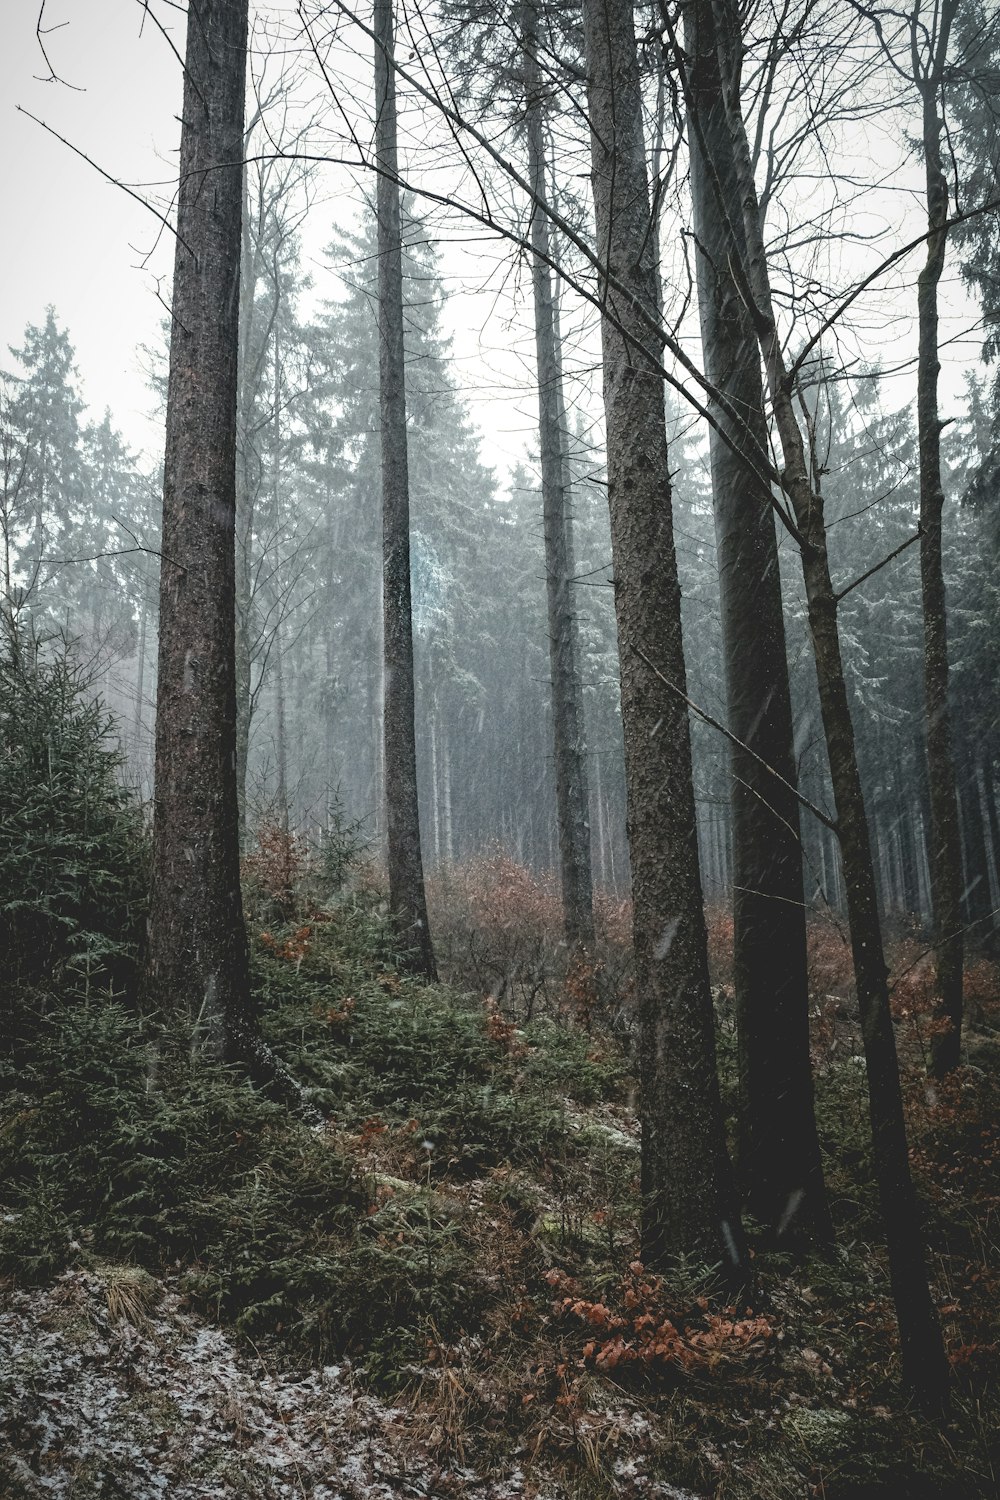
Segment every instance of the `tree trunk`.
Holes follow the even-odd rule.
[[[589,810],[576,624],[573,612],[572,587],[573,561],[563,424],[562,375],[557,340],[553,290],[549,266],[549,220],[537,203],[531,216],[532,276],[539,411],[539,440],[543,504],[554,760],[564,931],[570,952],[593,946],[594,936]],[[529,180],[539,200],[546,200],[546,157],[543,122],[544,102],[538,59],[538,14],[536,0],[528,0],[524,10],[524,76]]]
[[[970,930],[970,944],[979,947],[988,942],[992,932],[989,877],[983,812],[975,758],[972,748],[967,741],[961,746],[957,757],[960,769],[959,797],[962,843],[964,863],[961,899],[964,919]]]
[[[287,839],[291,824],[289,801],[287,743],[286,705],[284,671],[284,655],[281,638],[281,625],[275,627],[273,649],[275,660],[275,714],[276,786],[278,821]]]
[[[603,367],[615,603],[619,644],[640,1039],[643,1224],[643,1255],[654,1266],[680,1253],[721,1258],[735,1277],[748,1267],[724,1132],[714,1052],[714,1025],[699,869],[687,706],[674,691],[666,691],[658,673],[683,692],[685,683],[680,607],[661,378],[639,352],[646,326],[639,311],[656,309],[656,270],[651,255],[650,210],[633,14],[629,0],[583,0],[594,202],[600,263],[609,270],[601,290],[610,311],[602,320]]]
[[[136,698],[133,725],[133,740],[137,765],[141,765],[144,759],[143,746],[143,704],[145,688],[148,602],[146,579],[143,575],[140,586],[139,621],[137,652]]]
[[[980,762],[983,796],[986,813],[989,842],[990,869],[993,877],[990,890],[991,911],[1000,905],[1000,827],[993,774],[993,758],[991,748],[987,746],[982,749]],[[994,920],[986,937],[987,946],[993,947],[993,935],[996,925]]]
[[[258,1046],[250,1005],[247,948],[241,901],[235,752],[234,559],[237,361],[247,0],[204,0],[188,25],[167,408],[161,575],[152,887],[144,991],[161,1009],[184,1007],[212,1051],[235,1057],[255,1056]]]
[[[938,107],[944,65],[957,0],[944,0],[925,77],[916,79],[922,95],[922,140],[924,148],[928,231],[927,257],[918,279],[918,330],[917,416],[920,476],[920,556],[924,643],[923,657],[930,811],[930,866],[937,984],[936,1025],[931,1042],[930,1072],[940,1078],[959,1064],[961,1049],[964,947],[961,912],[961,854],[956,786],[948,695],[948,657],[945,589],[942,559],[942,517],[944,498],[941,474],[939,405],[938,287],[944,264],[947,234],[948,192],[941,156],[942,122]]]
[[[759,355],[752,320],[732,277],[732,259],[746,254],[740,227],[722,214],[703,151],[714,165],[725,200],[738,201],[716,53],[710,0],[701,0],[690,12],[685,38],[689,61],[690,105],[698,128],[690,160],[700,318],[706,375],[734,409],[747,415],[743,432],[719,404],[711,406],[717,421],[731,434],[737,453],[712,428],[710,448],[730,731],[740,743],[731,747],[734,884],[734,960],[740,1094],[740,1168],[751,1212],[780,1237],[804,1228],[826,1242],[833,1239],[815,1121],[809,1042],[805,913],[792,718],[777,548],[770,494],[767,484],[739,454],[749,429],[759,451],[766,451],[767,436]]]
[[[891,1285],[898,1322],[903,1376],[926,1410],[940,1410],[947,1401],[948,1371],[938,1317],[929,1290],[921,1218],[910,1171],[873,862],[840,647],[836,597],[830,574],[822,496],[811,480],[804,441],[792,402],[793,383],[787,373],[773,306],[759,206],[740,103],[740,38],[733,0],[712,0],[733,162],[746,242],[746,259],[742,268],[748,302],[752,307],[784,464],[783,480],[803,542],[802,559],[809,626],[816,664],[821,710],[836,808],[854,968],[866,1060],[874,1165],[887,1241]]]
[[[252,589],[253,483],[251,476],[251,453],[254,425],[254,395],[252,335],[258,268],[250,227],[249,198],[245,167],[241,179],[243,211],[241,230],[241,272],[238,363],[235,554],[236,578],[235,653],[236,703],[236,766],[240,837],[242,845],[246,836],[246,794],[249,741],[252,711],[252,667],[251,634]]]
[[[919,875],[918,836],[916,820],[918,812],[911,795],[904,793],[901,788],[897,793],[895,804],[900,853],[900,868],[905,912],[910,915],[922,919]]]
[[[433,981],[437,976],[428,920],[421,853],[416,764],[409,521],[409,499],[404,365],[401,217],[398,186],[392,0],[375,0],[376,151],[379,170],[377,189],[381,445],[383,515],[384,724],[385,786],[390,907],[402,943],[406,968]]]

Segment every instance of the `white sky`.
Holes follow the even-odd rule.
[[[144,14],[141,0],[46,0],[46,44],[54,68],[73,88],[43,80],[46,70],[35,33],[39,0],[0,0],[0,97],[4,102],[0,194],[6,209],[0,300],[0,363],[7,363],[6,346],[20,343],[26,321],[39,322],[51,302],[76,349],[83,396],[98,416],[106,404],[128,440],[158,459],[160,438],[143,372],[141,346],[158,344],[164,310],[157,289],[168,299],[173,241],[151,215],[16,108],[36,114],[112,175],[137,185],[143,195],[170,194],[175,177],[182,72],[165,39]],[[455,338],[455,374],[484,438],[484,459],[505,473],[534,441],[533,341],[529,331],[530,286],[525,266],[512,269],[510,248],[483,238],[471,225],[451,224],[442,264],[450,297],[446,317]],[[323,279],[319,257],[335,221],[350,215],[359,198],[350,173],[324,168],[316,210],[304,238],[304,258],[314,272],[316,297],[337,294]],[[919,226],[919,173],[892,182],[873,211],[890,227],[890,244]],[[359,79],[350,104],[359,123],[366,120],[370,44],[360,31],[344,27],[344,42],[359,53],[354,63],[342,54],[341,77]],[[870,300],[866,354],[893,358],[911,337],[904,323],[883,327],[876,300]],[[979,336],[976,332],[945,352],[944,400],[958,393],[962,369],[977,359]],[[578,392],[593,410],[600,392],[593,339],[577,340]],[[442,189],[456,176],[455,154],[442,131],[438,156],[421,151],[423,179]],[[975,320],[951,265],[944,289],[956,315],[944,319],[943,335],[950,338]],[[896,276],[896,311],[906,316],[919,259],[915,255]],[[869,170],[889,167],[894,146],[879,139],[877,125],[863,149],[870,152]],[[427,120],[403,109],[400,141],[405,155],[409,137],[426,141]],[[160,0],[156,14],[174,27],[174,45],[182,46],[183,14]],[[907,400],[912,373],[898,380],[892,399]],[[856,253],[864,270],[882,253],[874,248]],[[289,12],[290,0],[274,0],[269,9]],[[690,327],[690,349],[697,355],[696,327]]]
[[[0,7],[0,99],[5,100],[0,168],[0,200],[7,206],[0,286],[0,363],[8,364],[7,347],[20,345],[26,322],[41,322],[50,303],[75,346],[82,395],[96,415],[107,405],[127,440],[157,459],[161,440],[145,378],[142,346],[159,344],[164,311],[158,292],[168,301],[174,242],[153,215],[17,109],[29,110],[109,173],[149,198],[171,192],[177,168],[182,71],[165,38],[144,15],[140,0],[46,0],[44,41],[53,67],[66,84],[43,81],[47,72],[36,35],[38,0],[2,0]],[[483,334],[496,303],[496,285],[481,286],[492,261],[502,268],[505,252],[480,243],[466,248],[457,243],[446,252],[447,320],[455,337],[455,370],[484,439],[484,459],[503,473],[523,457],[535,421],[531,347],[523,329],[498,321]],[[319,256],[337,219],[347,222],[359,196],[343,172],[326,172],[318,192],[319,203],[304,238],[305,259],[314,273],[316,297],[337,294],[321,280]],[[183,51],[183,15],[159,4],[157,14],[174,22],[173,44]],[[366,38],[356,32],[353,39],[366,52],[357,64],[368,71]]]
[[[4,100],[3,151],[0,160],[0,198],[6,209],[0,305],[0,344],[5,365],[7,345],[19,345],[26,322],[39,323],[51,302],[76,348],[83,396],[98,412],[107,404],[128,440],[144,447],[157,444],[156,431],[145,417],[152,404],[141,373],[138,347],[157,342],[163,309],[156,296],[157,276],[169,278],[173,245],[167,233],[156,246],[159,226],[149,212],[100,178],[96,171],[16,109],[20,104],[124,181],[145,182],[175,177],[181,71],[161,35],[148,25],[141,36],[142,10],[135,0],[47,0],[46,25],[69,23],[44,38],[54,67],[75,89],[38,80],[47,73],[35,33],[38,11],[36,0],[4,0],[0,36],[0,99]]]

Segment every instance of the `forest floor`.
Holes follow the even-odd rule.
[[[503,1005],[473,997],[455,947],[447,958],[463,985],[423,987],[400,974],[377,902],[366,892],[255,931],[255,974],[266,1034],[328,1118],[319,1129],[294,1120],[233,1073],[193,1056],[185,1037],[156,1032],[122,1002],[101,995],[23,996],[0,1061],[0,1496],[92,1500],[456,1498],[543,1500],[708,1500],[969,1500],[997,1494],[1000,1459],[1000,1017],[995,970],[984,963],[972,975],[969,1062],[946,1087],[928,1088],[921,1064],[926,1035],[926,975],[904,942],[897,956],[897,1029],[906,1065],[911,1154],[928,1224],[933,1280],[955,1377],[952,1412],[942,1425],[922,1420],[899,1387],[897,1345],[871,1177],[860,1049],[837,941],[825,929],[811,938],[818,1117],[839,1243],[830,1256],[767,1249],[754,1225],[756,1289],[735,1305],[708,1268],[687,1263],[655,1277],[637,1259],[638,1149],[627,1006],[602,996],[599,976],[553,978],[543,995],[510,986]],[[719,993],[719,1051],[727,1107],[734,1106],[734,1046],[724,984]]]

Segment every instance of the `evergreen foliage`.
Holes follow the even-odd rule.
[[[130,970],[144,906],[145,842],[140,812],[122,780],[124,764],[112,722],[64,641],[47,641],[15,627],[0,645],[0,940],[6,955],[4,989],[54,982],[84,991],[93,984],[121,984]]]

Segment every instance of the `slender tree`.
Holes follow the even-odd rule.
[[[920,551],[924,641],[924,679],[930,809],[930,869],[938,995],[935,1032],[931,1042],[931,1071],[940,1078],[959,1064],[961,1052],[964,947],[961,904],[962,868],[955,767],[952,746],[945,583],[942,558],[942,519],[944,500],[940,454],[938,292],[946,254],[949,195],[942,154],[941,94],[952,28],[959,0],[943,0],[928,24],[918,0],[909,17],[912,68],[921,101],[928,241],[926,259],[917,282],[918,325],[917,416],[920,476]]]
[[[698,855],[687,708],[675,692],[665,693],[660,674],[683,692],[685,673],[663,396],[660,376],[642,351],[648,316],[657,306],[656,270],[651,254],[650,207],[633,11],[629,0],[584,0],[583,10],[597,246],[608,313],[601,321],[613,566],[620,663],[640,1033],[643,1223],[644,1254],[655,1264],[683,1251],[721,1258],[736,1276],[746,1270],[744,1247],[724,1133],[714,1052],[714,1031]]]
[[[523,12],[525,123],[529,177],[535,197],[531,212],[532,278],[539,412],[539,445],[543,504],[554,761],[565,939],[571,951],[593,945],[594,933],[589,810],[577,634],[572,592],[574,546],[565,444],[563,400],[554,290],[550,270],[550,225],[544,206],[547,196],[544,120],[545,96],[539,65],[538,0],[526,0]]]
[[[414,714],[414,683],[411,590],[409,492],[404,361],[402,243],[398,167],[392,0],[375,0],[376,157],[379,171],[377,190],[378,252],[379,362],[383,535],[384,764],[390,907],[406,952],[406,963],[415,972],[435,981],[436,968],[428,920],[420,840]]]
[[[706,376],[727,401],[710,403],[719,429],[711,429],[710,447],[729,723],[735,739],[731,752],[734,877],[734,951],[740,1094],[740,1167],[752,1213],[780,1236],[804,1227],[826,1240],[832,1236],[815,1121],[809,1045],[805,915],[791,708],[777,547],[770,490],[758,467],[742,456],[748,430],[758,453],[766,451],[767,438],[759,354],[750,314],[732,276],[732,262],[746,252],[740,226],[722,212],[712,181],[713,163],[725,201],[736,202],[736,182],[725,148],[728,139],[710,1],[700,0],[686,10],[687,91],[689,112],[690,170],[700,319]]]
[[[802,542],[801,553],[809,625],[816,665],[821,710],[836,808],[855,976],[866,1061],[875,1171],[887,1239],[890,1276],[899,1327],[903,1375],[927,1410],[939,1409],[946,1403],[948,1375],[939,1320],[930,1294],[921,1218],[909,1166],[901,1090],[878,905],[878,890],[840,645],[837,596],[831,579],[822,493],[794,403],[795,375],[787,366],[775,314],[760,211],[740,95],[742,44],[738,14],[732,0],[711,0],[729,135],[729,147],[746,245],[740,273],[745,300],[752,309],[784,465],[783,480]],[[721,205],[725,201],[720,184],[715,183]]]

